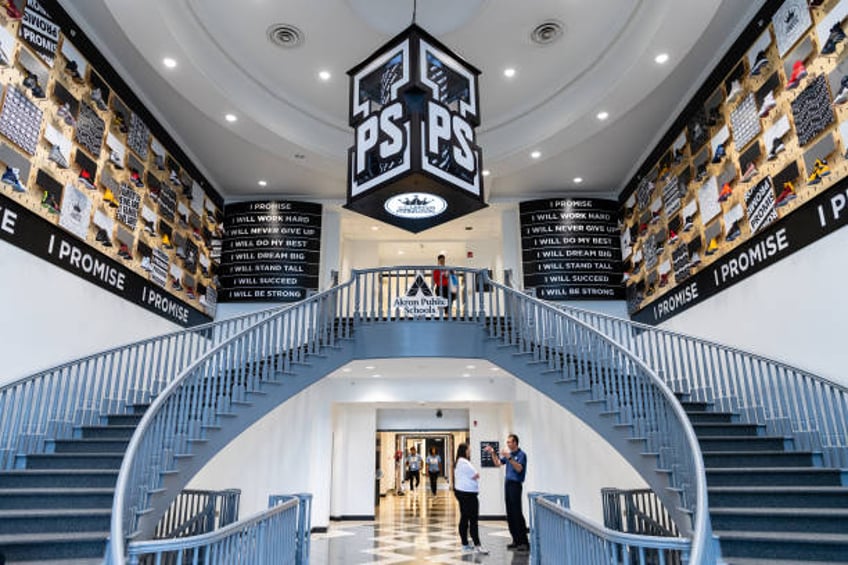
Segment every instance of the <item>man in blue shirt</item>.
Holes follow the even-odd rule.
[[[507,439],[507,449],[502,450],[500,457],[496,456],[491,446],[486,446],[486,450],[492,455],[492,459],[496,467],[506,465],[505,482],[505,499],[508,525],[512,539],[512,543],[508,545],[508,549],[520,551],[529,551],[529,544],[527,533],[527,528],[522,509],[522,497],[523,483],[525,479],[527,463],[527,456],[519,447],[519,440],[516,434],[510,434]]]

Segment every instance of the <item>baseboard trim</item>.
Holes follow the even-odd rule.
[[[315,527],[311,528],[311,533],[327,533],[328,529],[327,527]]]
[[[375,515],[346,515],[342,516],[330,516],[330,521],[371,521],[375,520]]]
[[[478,518],[479,521],[504,521],[506,520],[506,516],[504,515],[480,515]]]

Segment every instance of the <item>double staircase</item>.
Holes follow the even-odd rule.
[[[653,334],[652,329],[559,309],[486,279],[486,273],[457,268],[465,284],[451,312],[408,315],[393,302],[426,267],[357,271],[352,280],[293,306],[127,346],[0,389],[0,552],[8,562],[101,563],[108,544],[107,563],[122,562],[127,542],[152,538],[156,523],[183,487],[223,446],[279,404],[350,360],[386,357],[480,357],[493,361],[584,420],[610,442],[641,474],[664,503],[683,536],[691,540],[691,562],[732,564],[848,562],[848,473],[845,469],[846,390],[811,376],[769,373],[767,360],[755,359],[760,374],[775,387],[798,391],[805,418],[802,422],[752,376],[750,355],[743,360]],[[808,381],[818,387],[812,397],[800,383]]]

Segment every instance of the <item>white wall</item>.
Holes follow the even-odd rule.
[[[845,344],[845,337],[848,333],[848,301],[844,295],[848,276],[848,229],[843,228],[711,298],[665,322],[661,327],[698,336],[777,359],[848,386],[848,348]]]
[[[0,386],[11,381],[86,355],[160,334],[180,330],[179,326],[5,242],[0,241],[0,360]]]
[[[613,486],[624,488],[644,485],[632,469],[604,440],[554,403],[510,376],[496,379],[371,379],[325,378],[267,415],[215,456],[190,483],[187,488],[209,489],[242,488],[241,517],[266,508],[268,495],[310,491],[314,496],[312,521],[315,527],[327,527],[330,517],[374,515],[375,450],[377,409],[416,406],[422,401],[448,409],[467,409],[473,462],[481,471],[481,515],[503,515],[503,469],[479,467],[479,442],[496,439],[504,446],[507,433],[517,433],[529,458],[526,491],[539,490],[571,494],[574,509],[600,520],[600,487]],[[384,458],[390,455],[394,446],[383,445]]]

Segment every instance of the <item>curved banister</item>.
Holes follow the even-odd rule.
[[[93,423],[110,407],[121,410],[121,405],[141,401],[158,393],[168,375],[176,374],[190,359],[244,327],[248,326],[280,309],[275,307],[154,337],[115,347],[46,369],[0,386],[0,469],[12,468],[16,453],[38,452],[44,443],[40,440],[50,431],[55,438],[69,434],[69,424]]]
[[[532,304],[543,311],[554,312],[565,316],[577,325],[590,332],[613,349],[619,350],[629,360],[632,365],[639,368],[644,375],[648,377],[661,393],[672,410],[679,426],[683,432],[688,448],[692,466],[690,479],[695,480],[695,501],[689,501],[694,518],[691,530],[692,545],[691,552],[691,563],[706,563],[711,557],[712,532],[709,519],[705,469],[699,443],[688,417],[679,401],[667,384],[643,361],[610,337],[590,325],[548,302],[530,297],[519,291],[498,283],[490,282],[493,287],[501,289],[505,296],[509,295],[515,300]],[[684,506],[686,501],[684,496]]]
[[[721,409],[740,412],[742,421],[766,425],[769,430],[794,435],[797,448],[823,451],[824,464],[837,467],[848,466],[848,388],[810,372],[758,354],[683,333],[655,327],[607,315],[556,303],[557,308],[584,320],[645,360],[670,384],[693,391],[693,399],[709,401],[715,400]]]

